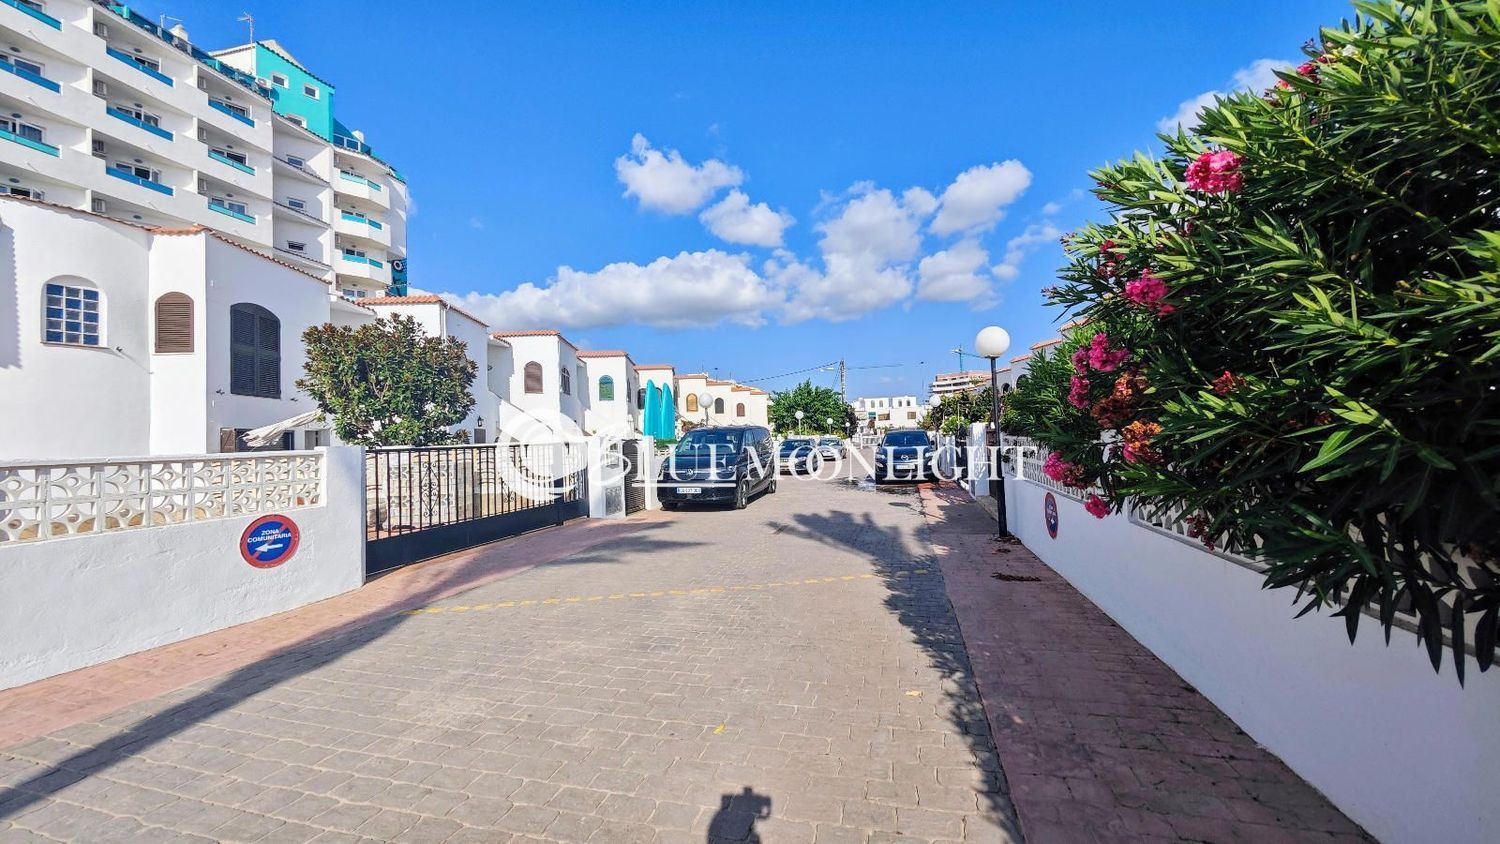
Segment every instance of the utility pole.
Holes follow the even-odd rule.
[[[846,369],[845,360],[841,359],[838,362],[839,381],[840,387],[839,386],[842,401],[847,407]]]

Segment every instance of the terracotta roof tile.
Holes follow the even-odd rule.
[[[436,294],[421,294],[404,296],[386,296],[364,297],[362,301],[367,305],[398,305],[437,304],[460,313],[482,326],[486,325],[482,319]]]
[[[635,368],[638,370],[666,370],[675,369],[674,365],[664,365],[666,364],[658,365],[654,364],[650,365],[645,365],[637,364]]]
[[[585,358],[630,357],[624,350],[585,350],[577,352],[577,357]]]
[[[538,336],[561,336],[559,331],[550,329],[534,329],[532,330],[519,330],[492,332],[490,336],[498,338]]]

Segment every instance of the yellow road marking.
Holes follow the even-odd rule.
[[[554,605],[631,598],[651,598],[669,596],[703,595],[709,593],[724,593],[730,591],[757,590],[786,586],[814,585],[852,581],[862,579],[873,579],[882,575],[875,573],[866,573],[859,575],[828,576],[791,581],[777,581],[758,583],[625,593],[618,593],[606,595],[555,597],[506,601],[468,605],[419,607],[402,611],[398,615],[410,616],[438,613],[461,613],[544,605]],[[903,577],[930,573],[930,569],[918,568],[885,573],[890,577]],[[906,694],[914,696],[922,694],[914,690]],[[722,732],[724,724],[716,732]]]

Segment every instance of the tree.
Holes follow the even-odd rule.
[[[964,426],[978,422],[989,422],[991,415],[992,388],[988,385],[983,388],[950,393],[941,397],[938,404],[930,409],[924,419],[924,428],[951,433],[954,426]]]
[[[857,417],[853,410],[843,401],[839,392],[830,388],[814,386],[809,379],[792,389],[774,393],[769,404],[768,413],[769,420],[775,429],[782,432],[845,434],[857,426]],[[799,426],[795,413],[799,410],[803,411],[804,417]],[[830,418],[834,420],[832,427],[825,420]]]
[[[1018,421],[1057,452],[1048,474],[1103,484],[1107,498],[1089,502],[1100,517],[1129,498],[1187,513],[1191,532],[1267,562],[1267,586],[1296,588],[1305,610],[1335,606],[1352,640],[1367,608],[1378,616],[1388,637],[1396,612],[1412,612],[1435,669],[1448,641],[1457,653],[1472,642],[1481,670],[1490,667],[1500,629],[1500,251],[1500,191],[1500,61],[1500,10],[1480,0],[1433,0],[1427,3],[1356,2],[1361,17],[1323,34],[1307,61],[1265,92],[1236,94],[1205,110],[1199,127],[1167,137],[1162,159],[1138,155],[1094,173],[1112,218],[1066,240],[1071,261],[1052,297],[1091,321],[1067,368],[1045,374],[1054,418]]]
[[[334,430],[345,443],[369,446],[422,446],[455,442],[455,436],[446,429],[464,420],[475,403],[470,391],[478,368],[468,356],[465,344],[450,336],[440,338],[427,336],[412,317],[393,315],[355,329],[327,324],[310,328],[302,335],[307,352],[305,375],[296,385],[310,394],[333,421]]]

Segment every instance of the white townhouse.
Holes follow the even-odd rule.
[[[591,434],[616,435],[623,437],[641,434],[641,413],[644,409],[644,391],[641,387],[635,365],[626,352],[619,350],[577,351],[576,356],[583,365],[586,378],[582,382],[588,398],[585,414],[584,430]]]
[[[850,404],[859,420],[861,429],[872,432],[880,432],[894,428],[917,427],[925,415],[925,409],[919,402],[916,396],[906,396],[874,397],[861,397]]]
[[[204,227],[150,227],[15,197],[0,197],[0,323],[15,329],[0,333],[0,460],[237,451],[246,430],[278,422],[316,408],[312,400],[294,386],[306,359],[300,336],[307,328],[326,323],[354,324],[375,318],[372,311],[330,297],[326,279],[252,249],[221,233]],[[330,443],[326,425],[286,433],[281,446],[301,448]]]
[[[407,188],[399,173],[375,154],[360,133],[337,119],[335,85],[309,71],[277,42],[267,40],[211,53],[193,44],[182,24],[168,29],[124,4],[83,0],[5,0],[0,3],[0,190],[151,227],[208,226],[229,239],[266,251],[330,283],[348,297],[405,292]]]
[[[588,374],[579,358],[577,347],[557,330],[532,330],[497,332],[489,335],[498,342],[490,345],[489,357],[496,382],[505,386],[505,392],[498,395],[505,400],[499,414],[499,424],[515,433],[514,423],[533,422],[562,433],[577,433],[583,430],[590,399],[587,388]],[[527,419],[518,421],[514,416],[523,413]]]
[[[679,417],[684,421],[699,425],[753,425],[768,426],[768,394],[758,389],[738,384],[734,381],[710,378],[704,372],[676,376],[675,391]]]

